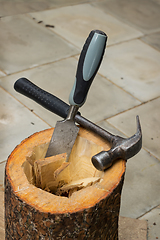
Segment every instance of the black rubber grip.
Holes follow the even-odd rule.
[[[66,119],[69,108],[69,105],[64,102],[55,96],[45,91],[37,86],[27,79],[25,78],[21,78],[17,80],[14,85],[14,89],[18,92],[24,95],[33,100],[45,108],[59,116]]]
[[[70,97],[70,104],[73,105],[77,105],[81,106],[85,103],[86,97],[92,82],[100,66],[105,50],[107,38],[107,35],[103,32],[99,30],[94,30],[92,31],[91,31],[85,43],[81,52],[77,68],[75,85],[71,92]],[[84,78],[87,77],[87,79]]]

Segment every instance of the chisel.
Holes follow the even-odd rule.
[[[94,30],[90,32],[90,33],[82,49],[78,63],[75,81],[69,97],[70,108],[69,109],[68,114],[65,120],[57,122],[46,154],[46,157],[57,155],[63,153],[67,153],[67,161],[68,161],[70,154],[78,133],[79,127],[75,123],[74,119],[76,114],[78,110],[85,102],[89,89],[94,78],[98,70],[102,60],[105,50],[106,45],[107,37],[105,33],[99,30]],[[20,92],[28,97],[28,93],[25,94],[19,86],[21,83],[22,79],[25,80],[25,78],[20,78],[15,84],[14,89]]]

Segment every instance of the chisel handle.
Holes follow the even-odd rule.
[[[61,118],[66,118],[68,113],[69,107],[66,103],[60,100],[60,99],[53,95],[40,88],[24,77],[17,80],[14,85],[14,89],[18,92],[33,100],[45,108],[59,116],[63,117]]]
[[[69,101],[70,105],[81,107],[84,103],[86,99],[87,95],[88,92],[92,82],[100,66],[105,50],[107,38],[107,35],[103,32],[99,30],[94,30],[92,31],[91,31],[85,43],[81,52],[79,60],[77,69],[75,82],[72,89],[69,97]]]

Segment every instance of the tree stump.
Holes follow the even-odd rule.
[[[110,168],[104,172],[99,171],[95,169],[91,162],[91,157],[102,150],[107,150],[110,148],[108,143],[98,136],[80,127],[79,133],[70,155],[69,162],[65,162],[66,153],[48,158],[44,158],[51,137],[54,129],[49,129],[34,134],[20,143],[14,150],[8,158],[5,171],[5,237],[7,240],[12,239],[18,240],[29,239],[80,239],[78,240],[86,239],[107,240],[118,239],[118,223],[121,192],[124,178],[125,168],[125,161],[120,159]]]

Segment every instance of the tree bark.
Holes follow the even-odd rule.
[[[82,180],[96,178],[100,180],[93,182],[88,185],[79,184],[70,195],[64,196],[59,196],[53,193],[48,192],[36,186],[36,180],[34,174],[34,165],[38,163],[38,158],[44,158],[47,147],[54,129],[49,129],[35,134],[21,142],[14,150],[8,158],[5,171],[5,239],[64,239],[99,239],[118,240],[118,223],[120,204],[121,192],[123,184],[125,169],[125,160],[117,160],[112,167],[104,172],[100,172],[94,168],[90,160],[92,155],[104,149],[108,150],[110,145],[98,136],[81,128],[69,160],[70,165],[65,168],[64,172],[70,171],[69,180],[66,179],[64,184],[73,185],[72,182],[78,181],[83,182]],[[40,166],[44,166],[43,161]],[[63,174],[65,180],[66,175]]]

